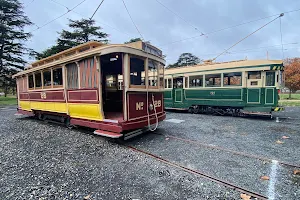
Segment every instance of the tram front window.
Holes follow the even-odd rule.
[[[141,58],[137,57],[130,56],[130,85],[137,86],[145,86],[145,60]]]

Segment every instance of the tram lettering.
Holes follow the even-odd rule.
[[[137,102],[136,105],[136,110],[143,110],[143,102]]]
[[[41,94],[41,99],[46,99],[46,94],[47,93],[43,92]]]
[[[156,100],[158,101],[154,101],[154,106],[157,107],[161,107],[161,100]]]

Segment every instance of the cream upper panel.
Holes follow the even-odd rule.
[[[237,61],[222,63],[209,64],[205,65],[206,64],[200,65],[183,67],[172,69],[166,69],[165,71],[165,75],[182,74],[182,75],[186,73],[194,73],[201,72],[210,71],[207,73],[214,73],[214,71],[221,70],[222,72],[229,71],[247,71],[252,70],[254,71],[258,69],[261,70],[270,70],[270,67],[267,65],[274,65],[278,64],[278,65],[282,64],[282,60],[244,60],[242,61]],[[256,66],[260,66],[262,65],[266,65],[266,67],[254,67]],[[244,66],[245,68],[244,70],[243,68]]]

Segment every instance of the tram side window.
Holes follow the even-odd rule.
[[[77,89],[79,87],[78,76],[78,66],[74,63],[66,65],[67,71],[67,79],[68,89]]]
[[[139,58],[135,57],[130,57],[130,85],[131,85],[145,86],[145,63],[144,59]]]
[[[63,84],[62,68],[55,68],[57,69],[53,69],[53,84],[54,88],[56,85],[56,87],[58,86],[62,86]]]
[[[275,86],[275,72],[266,72],[266,86]]]
[[[241,86],[242,84],[242,73],[240,72],[235,72],[231,73],[224,73],[223,84],[225,86]]]
[[[157,87],[158,85],[158,64],[159,66],[158,62],[157,62],[153,60],[149,59],[148,64],[148,76],[149,86]]]
[[[168,88],[173,88],[172,83],[172,79],[168,79]]]
[[[206,75],[205,76],[205,82],[206,82],[205,86],[208,87],[220,87],[221,85],[221,74],[208,74]]]
[[[261,72],[259,71],[249,71],[248,74],[248,79],[261,79]]]
[[[30,89],[33,89],[34,87],[34,83],[33,74],[32,74],[28,76],[28,84]]]
[[[51,82],[51,71],[44,71],[43,74],[43,85],[44,87],[48,87],[52,85]]]
[[[196,76],[190,76],[189,79],[189,86],[190,88],[197,87],[202,87],[203,85],[203,75],[198,75]]]
[[[37,72],[36,74],[35,72],[35,88],[39,88],[43,86],[42,85],[41,72]]]
[[[164,67],[160,62],[158,68],[159,66],[158,70],[159,68],[159,74],[160,88],[164,88]]]

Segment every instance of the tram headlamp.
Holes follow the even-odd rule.
[[[149,106],[149,110],[152,111],[154,107],[153,104],[150,104]]]

